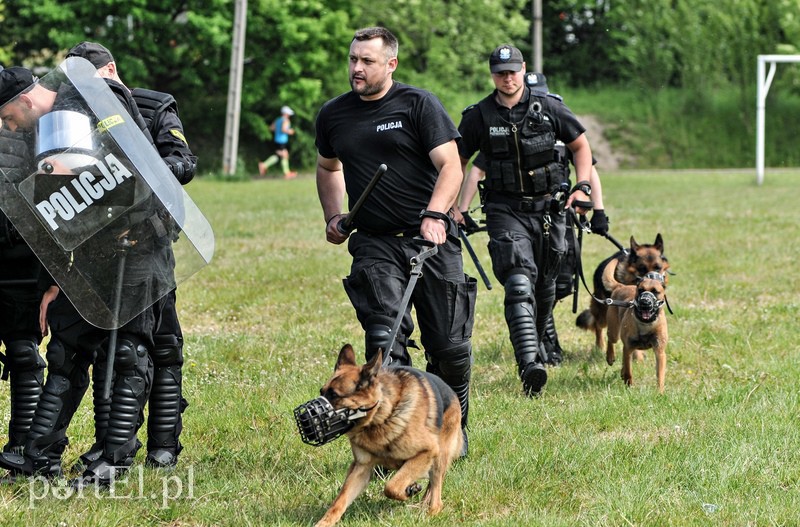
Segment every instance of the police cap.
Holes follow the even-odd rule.
[[[3,105],[30,86],[37,80],[28,69],[20,67],[11,67],[0,70],[0,105]]]
[[[67,54],[67,58],[72,57],[80,57],[87,60],[99,69],[114,61],[113,56],[110,51],[99,43],[84,41],[70,49]]]
[[[518,48],[505,44],[497,47],[491,54],[489,60],[490,70],[493,74],[505,71],[510,71],[517,72],[521,71],[524,62],[522,54]]]

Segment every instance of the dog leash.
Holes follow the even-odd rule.
[[[413,241],[422,246],[418,255],[413,256],[410,260],[411,267],[410,278],[399,307],[398,314],[394,322],[390,335],[390,345],[384,356],[382,366],[384,368],[391,363],[391,354],[394,348],[402,321],[416,283],[418,279],[422,274],[422,268],[425,260],[438,253],[438,246],[433,242],[426,240],[421,237],[414,237]]]

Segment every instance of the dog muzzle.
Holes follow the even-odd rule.
[[[634,303],[634,310],[637,317],[640,320],[644,322],[653,322],[657,317],[661,307],[663,305],[663,301],[659,301],[655,294],[649,291],[643,291],[636,299]]]
[[[651,271],[646,274],[643,279],[650,279],[655,280],[663,284],[665,283],[665,277],[664,275],[660,273],[655,271]]]
[[[336,411],[330,402],[325,397],[321,396],[300,405],[294,409],[294,415],[302,441],[307,444],[318,446],[331,442],[353,428],[355,421],[366,416],[368,410],[362,409],[351,409],[343,408]]]

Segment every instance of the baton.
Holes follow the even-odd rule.
[[[341,234],[349,234],[354,228],[353,223],[356,215],[371,192],[383,175],[387,170],[387,164],[381,164],[363,192],[353,207],[348,214],[346,218],[342,220],[337,224],[337,228]]]
[[[113,305],[114,325],[117,326],[121,302],[124,272],[126,258],[128,249],[131,245],[126,236],[120,242],[123,248],[120,252],[120,258],[118,263],[117,276],[117,281]],[[106,376],[104,380],[103,395],[104,400],[110,399],[111,395],[111,386],[117,342],[118,328],[114,327],[109,334],[109,338],[107,354]]]
[[[470,242],[469,242],[466,234],[459,224],[459,235],[462,241],[467,249],[485,285],[488,290],[492,290],[492,285],[481,264]]]

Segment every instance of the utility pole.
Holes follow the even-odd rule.
[[[542,11],[542,0],[532,0],[532,32],[531,36],[532,40],[533,69],[531,71],[543,73],[543,63],[542,44],[543,40],[542,33],[542,20],[543,16]]]
[[[236,171],[239,133],[241,97],[247,12],[247,0],[236,0],[234,18],[232,43],[231,64],[230,68],[223,152],[223,174],[233,175]]]

